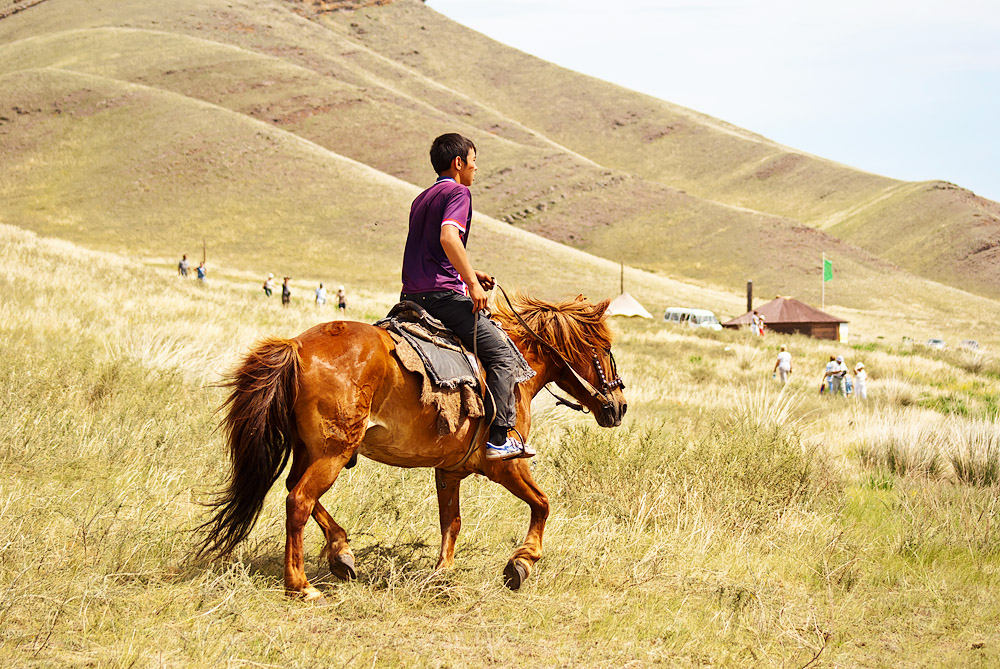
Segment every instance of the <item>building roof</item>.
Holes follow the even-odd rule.
[[[606,310],[606,314],[612,316],[636,316],[644,318],[652,318],[652,316],[643,306],[628,293],[624,292],[612,301]]]
[[[767,325],[802,323],[847,323],[847,320],[829,314],[793,298],[778,296],[773,300],[756,308],[757,312],[763,316]],[[723,324],[725,326],[734,326],[750,324],[753,316],[752,312],[748,312]]]

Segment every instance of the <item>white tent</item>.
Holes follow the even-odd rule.
[[[636,316],[644,318],[652,318],[652,316],[644,307],[627,292],[623,292],[609,304],[606,314],[613,316]]]

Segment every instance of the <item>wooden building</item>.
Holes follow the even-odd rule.
[[[756,308],[757,312],[764,317],[766,331],[788,334],[800,333],[816,338],[847,342],[848,321],[829,314],[793,298],[780,296],[767,303]],[[723,324],[724,328],[748,327],[751,323],[753,312],[748,312]]]

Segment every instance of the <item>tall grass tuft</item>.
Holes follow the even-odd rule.
[[[942,453],[944,442],[940,417],[930,412],[899,410],[887,410],[882,412],[865,414],[857,411],[853,419],[859,428],[859,440],[856,445],[856,450],[863,464],[871,468],[887,470],[900,476],[925,476],[938,479],[946,473]]]
[[[911,382],[895,375],[879,380],[877,386],[877,396],[888,405],[898,407],[916,406],[920,400],[920,390]],[[870,388],[869,394],[873,395],[874,388]]]
[[[922,476],[939,479],[952,479],[970,485],[986,487],[1000,483],[1000,422],[994,418],[970,419],[955,415],[946,418],[929,411],[910,409],[867,414],[857,411],[852,419],[858,426],[858,439],[854,448],[862,463],[868,468],[887,471],[900,476]]]
[[[949,442],[947,453],[957,479],[967,484],[979,486],[992,486],[1000,482],[1000,423],[996,419],[990,420],[981,419],[972,421],[955,419],[951,421],[948,432]]]
[[[747,424],[762,428],[788,425],[793,427],[799,420],[792,418],[798,404],[801,396],[787,392],[788,386],[781,386],[780,390],[774,391],[774,384],[761,383],[735,395],[735,405],[736,413],[740,420]]]

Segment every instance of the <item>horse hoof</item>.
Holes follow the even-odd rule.
[[[513,591],[519,590],[523,582],[528,576],[528,571],[519,561],[512,560],[507,563],[503,573],[504,581],[504,585],[508,588]]]
[[[332,574],[338,578],[345,581],[356,580],[357,576],[354,565],[354,557],[349,553],[342,553],[335,556],[329,563]]]
[[[324,597],[323,593],[315,587],[311,585],[307,585],[306,587],[300,590],[286,589],[285,593],[288,598],[293,599],[297,599],[306,602],[316,601]]]

